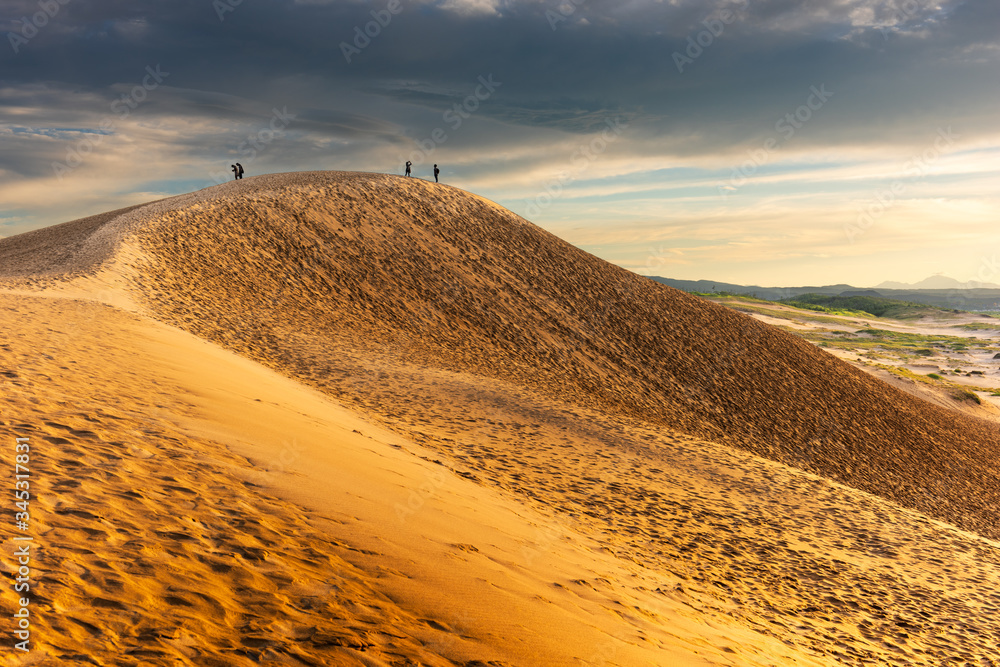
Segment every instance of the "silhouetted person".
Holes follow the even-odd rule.
[[[234,174],[234,180],[240,179],[239,178],[239,168],[235,164],[230,166]]]
[[[435,182],[438,182],[438,178],[440,171],[436,163],[433,168],[433,172],[435,180]]]
[[[412,165],[411,161],[407,161],[405,164],[405,176],[407,177],[411,176],[411,165]]]
[[[236,163],[236,167],[238,168],[238,174],[237,178],[242,180],[244,173],[244,169],[240,163]]]

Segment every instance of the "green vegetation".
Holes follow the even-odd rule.
[[[775,304],[776,302],[766,300],[747,293],[741,293],[739,294],[727,292],[714,292],[710,293],[700,292],[690,292],[690,294],[704,298],[717,299],[726,299],[750,303],[771,304]]]
[[[1000,397],[1000,390],[980,371],[942,368],[941,364],[965,364],[964,353],[1000,353],[1000,320],[984,317],[982,321],[955,325],[953,311],[919,304],[874,297],[833,297],[818,295],[806,295],[782,301],[768,301],[748,294],[698,294],[732,310],[766,317],[781,329],[856,364],[879,368],[900,378],[945,392],[957,401],[971,401],[982,405],[982,396]],[[924,332],[923,327],[899,321],[927,316],[927,329],[940,331],[944,327],[958,335]],[[981,378],[983,386],[965,384],[958,385],[948,379],[954,375],[965,375],[969,378]],[[933,358],[940,370],[928,374],[921,370]],[[983,335],[982,331],[998,332]]]
[[[900,366],[880,364],[877,364],[878,367],[892,374],[912,381],[930,385],[934,384],[929,375],[927,376],[917,374],[904,367]]]
[[[932,348],[966,349],[970,346],[982,347],[982,342],[976,339],[946,335],[900,332],[872,327],[855,330],[855,335],[868,337],[883,346],[897,349],[912,348],[905,351],[927,357],[935,353]],[[864,339],[851,341],[855,343],[862,343]]]
[[[824,348],[854,352],[872,360],[890,358],[916,361],[950,353],[995,351],[995,341],[964,336],[900,332],[878,327],[866,326],[857,330],[858,320],[874,319],[872,312],[857,310],[836,310],[827,305],[798,302],[802,297],[781,302],[773,302],[746,295],[712,293],[699,295],[737,311],[783,320],[789,325],[779,327]],[[821,300],[829,304],[861,306],[890,315],[937,315],[943,318],[951,318],[950,312],[918,304],[871,297],[829,297],[812,295],[809,299]],[[855,330],[844,330],[845,324]]]
[[[969,323],[954,325],[951,326],[954,328],[958,328],[966,330],[978,331],[987,330],[996,330],[1000,329],[1000,321],[994,324],[980,323]]]
[[[846,314],[850,316],[857,316],[862,313],[867,316],[871,316],[898,319],[911,318],[926,314],[933,309],[923,304],[870,296],[831,296],[815,294],[804,294],[793,298],[781,301],[783,304],[810,310],[816,310],[833,314]]]
[[[781,308],[779,303],[763,300],[748,296],[729,296],[721,298],[713,298],[717,295],[711,295],[716,303],[741,312],[760,314],[779,319],[783,319],[798,322],[809,322],[840,325],[844,324],[843,320],[833,316],[808,314],[796,309]],[[854,314],[853,317],[868,317],[868,314]]]
[[[982,399],[975,393],[971,391],[965,390],[961,390],[956,391],[953,395],[956,400],[969,400],[973,401],[978,404],[982,404]]]

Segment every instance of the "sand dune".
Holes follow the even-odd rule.
[[[38,460],[32,474],[43,490],[37,492],[34,535],[41,545],[32,593],[37,649],[27,662],[5,648],[5,664],[39,664],[46,656],[60,656],[59,664],[169,665],[332,664],[462,664],[478,659],[495,664],[574,664],[604,651],[629,664],[654,664],[665,655],[677,664],[713,664],[699,655],[724,655],[729,633],[698,627],[678,641],[677,630],[691,624],[679,602],[656,608],[676,620],[659,626],[639,617],[626,622],[613,607],[632,597],[624,568],[581,537],[525,560],[521,549],[554,522],[441,468],[423,448],[356,417],[310,390],[182,332],[93,303],[5,295],[2,307],[17,325],[0,352],[5,402],[4,436],[30,437]],[[607,580],[606,590],[585,595],[555,588],[556,582]],[[14,610],[9,586],[2,597],[4,616]],[[262,489],[280,487],[297,505]],[[761,647],[783,648],[760,637]]]
[[[996,428],[909,397],[809,344],[747,317],[621,270],[575,248],[493,204],[452,188],[389,176],[323,173],[261,177],[151,215],[134,229],[131,287],[147,309],[163,320],[284,371],[337,396],[366,393],[369,382],[343,381],[357,374],[323,351],[331,344],[358,350],[390,367],[398,360],[467,371],[523,385],[610,413],[630,416],[695,436],[732,444],[887,498],[984,535],[1000,536],[994,508],[1000,505],[1000,436]]]
[[[996,664],[1000,659],[1000,551],[996,542],[996,427],[923,403],[772,327],[618,269],[576,249],[495,205],[453,188],[388,176],[324,172],[260,177],[0,241],[3,313],[4,439],[28,432],[51,452],[39,472],[52,486],[40,500],[46,559],[38,596],[43,653],[106,664],[842,664]]]

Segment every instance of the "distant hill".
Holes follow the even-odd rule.
[[[723,292],[748,295],[767,300],[776,301],[791,299],[807,294],[850,297],[861,296],[911,302],[952,310],[979,311],[1000,311],[1000,287],[984,283],[985,287],[963,288],[962,283],[940,276],[935,276],[917,284],[953,284],[959,287],[925,288],[906,286],[897,289],[880,286],[876,288],[861,288],[843,284],[823,286],[775,287],[748,286],[707,280],[678,280],[660,277],[650,277],[656,281],[683,291],[704,293]],[[903,283],[888,283],[899,285]]]
[[[989,283],[980,283],[976,282],[962,283],[952,278],[941,275],[934,275],[914,284],[908,284],[891,281],[887,281],[878,285],[875,289],[908,290],[952,290],[959,289],[963,290],[968,289],[996,289],[1000,290],[1000,285]]]
[[[928,313],[940,312],[925,304],[896,300],[868,294],[864,294],[833,296],[813,294],[804,294],[782,302],[798,307],[854,311],[860,311],[879,317],[886,317],[903,319],[921,316]]]
[[[847,290],[857,290],[857,288],[844,284],[825,286],[782,287],[765,287],[754,285],[749,286],[708,280],[700,280],[694,281],[673,279],[653,276],[653,280],[686,292],[699,292],[703,293],[720,292],[726,292],[738,294],[744,294],[768,300],[778,300],[790,298],[808,293],[838,296]]]

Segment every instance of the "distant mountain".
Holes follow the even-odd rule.
[[[874,289],[851,289],[841,292],[838,296],[844,297],[863,296],[874,297],[876,298],[885,296],[882,293]]]
[[[933,276],[913,286],[895,282],[886,282],[876,288],[860,288],[844,284],[822,286],[772,287],[749,286],[706,280],[689,281],[658,277],[650,277],[656,281],[683,291],[704,293],[721,292],[744,295],[775,301],[797,297],[804,294],[814,294],[828,296],[860,296],[881,297],[924,304],[947,309],[971,311],[1000,311],[1000,285],[971,283],[967,285],[943,276]]]
[[[717,292],[726,292],[735,294],[748,295],[767,300],[777,300],[789,298],[808,293],[836,296],[847,290],[859,289],[845,284],[825,286],[783,287],[763,287],[754,285],[750,286],[707,280],[689,281],[658,277],[650,277],[654,280],[683,291],[708,293]]]
[[[988,283],[980,283],[973,281],[969,283],[962,283],[952,278],[938,274],[927,278],[915,284],[908,284],[891,281],[887,281],[878,285],[875,289],[887,289],[908,290],[917,289],[936,290],[959,289],[1000,289],[1000,285]]]

